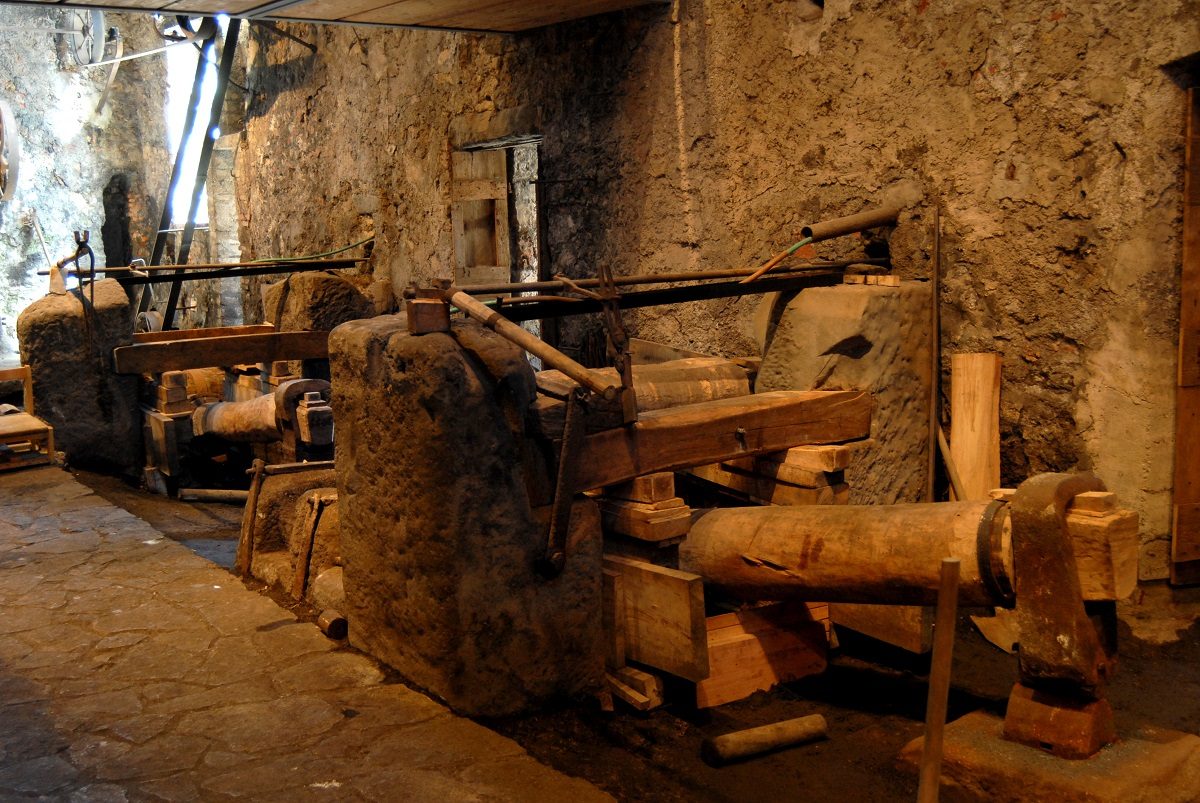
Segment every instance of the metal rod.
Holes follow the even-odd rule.
[[[236,52],[241,20],[236,18],[230,20],[222,46],[221,60],[218,69],[215,87],[193,187],[191,202],[179,252],[175,264],[186,265],[194,235],[197,214],[206,183],[208,168],[215,145],[214,129],[220,118]],[[173,282],[163,316],[163,329],[168,330],[173,327],[175,310],[182,287],[181,282]]]
[[[621,286],[697,281],[712,279],[740,278],[751,275],[758,269],[737,268],[702,271],[688,271],[654,274],[643,274],[627,276],[614,276],[614,285]],[[598,278],[580,278],[568,282],[560,280],[547,280],[531,282],[515,282],[465,285],[456,288],[471,295],[483,295],[568,289],[571,284],[579,287],[592,288],[601,286]],[[783,276],[796,273],[807,273],[837,269],[859,264],[887,266],[887,259],[871,258],[865,259],[819,262],[803,265],[798,265],[774,272],[772,276]],[[759,292],[754,289],[746,292]]]
[[[465,293],[452,287],[445,292],[445,299],[468,315],[532,354],[542,359],[545,364],[560,371],[579,384],[604,397],[617,389],[606,379],[565,355],[526,330],[516,325],[494,310],[484,305]]]
[[[902,205],[893,203],[865,211],[860,213],[806,226],[801,229],[802,237],[810,238],[812,242],[827,240],[894,222],[902,209]]]
[[[840,285],[843,275],[841,271],[828,270],[821,272],[807,272],[802,274],[778,275],[770,274],[750,284],[743,284],[736,280],[693,284],[617,294],[616,301],[620,309],[629,309],[715,299],[804,289],[810,287]],[[581,299],[577,301],[544,301],[499,308],[498,313],[515,322],[562,317],[603,311],[600,302],[594,299]]]
[[[123,286],[160,284],[164,283],[246,277],[308,271],[312,270],[327,269],[328,266],[310,267],[302,263],[278,263],[254,268],[218,269],[202,271],[191,270],[174,273],[161,272],[156,275],[147,275],[139,276],[132,272],[128,275],[115,277]]]
[[[208,270],[239,268],[256,268],[286,266],[293,270],[345,269],[366,261],[368,258],[345,258],[341,259],[313,260],[300,259],[247,262],[188,264],[184,269],[189,272]],[[132,271],[149,273],[180,270],[182,266],[168,265],[159,266],[117,267],[98,267],[96,271],[107,272],[127,272]],[[37,275],[49,275],[45,270]]]
[[[939,797],[944,731],[947,713],[957,608],[960,562],[959,558],[944,558],[941,563],[940,583],[935,618],[934,644],[927,705],[924,743],[921,758],[918,803],[936,803]]]
[[[940,378],[941,374],[940,353],[940,292],[941,270],[941,228],[940,205],[934,205],[932,274],[930,320],[931,331],[930,337],[931,374],[930,378],[927,476],[925,500],[929,502],[935,501],[935,478],[938,443],[937,433],[940,423]]]

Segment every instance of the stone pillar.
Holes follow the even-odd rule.
[[[133,309],[123,288],[113,279],[96,282],[93,308],[90,289],[83,292],[83,301],[74,293],[47,295],[28,306],[19,316],[17,326],[22,362],[31,366],[36,414],[54,427],[56,448],[65,452],[70,463],[77,466],[134,473],[142,467],[142,434],[137,393],[138,377],[114,374],[112,367],[112,349],[132,342]]]
[[[871,393],[877,405],[872,416],[871,442],[864,445],[845,472],[853,504],[891,504],[924,501],[928,453],[930,365],[930,284],[910,281],[897,287],[846,285],[805,289],[788,302],[766,347],[755,390],[861,390]]]
[[[457,710],[474,715],[501,715],[526,709],[552,697],[596,689],[603,675],[600,611],[601,549],[598,516],[593,501],[582,499],[574,507],[565,572],[553,580],[541,579],[534,566],[545,545],[547,508],[531,509],[529,483],[537,466],[526,462],[525,413],[535,394],[532,372],[522,352],[495,334],[471,322],[455,322],[451,332],[409,336],[403,316],[385,316],[339,325],[330,338],[345,595],[351,642],[394,667],[412,682],[438,695]]]

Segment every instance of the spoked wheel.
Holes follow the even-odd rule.
[[[80,66],[85,66],[104,60],[105,33],[103,12],[98,10],[89,10],[77,9],[70,11],[66,27],[70,29],[71,33],[66,34],[68,49],[75,63]]]
[[[0,102],[0,201],[11,200],[14,196],[17,184],[20,158],[20,146],[18,132],[14,116],[7,104]]]

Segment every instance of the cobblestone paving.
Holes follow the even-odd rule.
[[[541,765],[516,744],[401,685],[387,683],[373,660],[347,651],[222,570],[98,496],[61,470],[47,468],[0,474],[0,800],[32,799],[94,803],[149,800],[361,801],[568,800],[572,803],[611,799],[591,785]]]

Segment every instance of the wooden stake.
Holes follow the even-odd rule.
[[[934,644],[927,705],[924,745],[921,758],[918,803],[935,803],[939,798],[944,729],[946,719],[957,608],[960,562],[959,558],[944,558],[941,564],[941,577],[935,621]]]
[[[934,206],[932,283],[931,290],[931,324],[930,344],[931,366],[929,404],[929,450],[927,463],[926,502],[935,502],[935,479],[938,444],[938,431],[940,427],[940,325],[941,242],[941,228],[940,205]]]
[[[253,552],[253,543],[257,503],[263,480],[266,466],[265,462],[257,458],[253,463],[251,483],[242,523],[240,537],[236,554],[234,568],[235,573],[244,576],[250,574]]]

